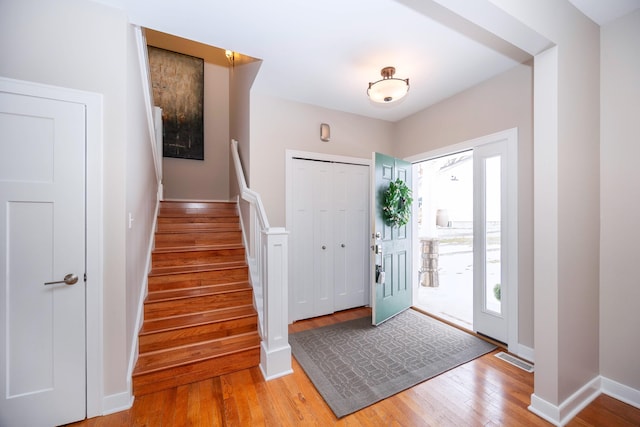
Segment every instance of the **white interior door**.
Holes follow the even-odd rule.
[[[86,410],[85,281],[85,105],[4,92],[0,92],[0,218],[0,376],[2,387],[0,394],[0,426],[47,426],[63,424],[85,418]],[[63,281],[66,275],[77,276],[77,283],[44,285],[48,282]]]
[[[506,256],[509,252],[509,243],[507,238],[509,234],[508,198],[507,141],[502,141],[475,147],[473,155],[474,167],[474,265],[473,321],[474,330],[504,343],[508,343],[509,294],[511,285],[509,278]]]

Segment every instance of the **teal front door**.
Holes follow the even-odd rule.
[[[411,221],[399,227],[390,225],[383,217],[384,196],[391,182],[399,178],[411,189],[411,163],[379,153],[374,153],[373,158],[375,174],[372,197],[375,216],[373,235],[373,274],[372,295],[374,295],[372,307],[372,324],[377,325],[412,306],[412,285],[411,274],[412,268]]]

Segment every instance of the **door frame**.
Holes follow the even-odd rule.
[[[293,226],[293,183],[292,179],[293,173],[293,162],[294,158],[308,159],[314,161],[323,161],[330,162],[347,163],[367,166],[371,169],[371,159],[321,153],[286,149],[285,152],[285,227],[289,232]],[[289,324],[293,323],[291,306],[293,299],[291,283],[288,292],[289,302],[287,306],[287,318]],[[293,245],[289,244],[289,260],[292,256]],[[293,266],[290,261],[288,274],[291,278]],[[371,305],[372,297],[370,291],[369,300],[369,305]]]
[[[507,265],[507,273],[508,283],[515,284],[509,289],[508,300],[508,334],[507,345],[509,350],[517,354],[519,349],[518,334],[519,323],[518,318],[518,199],[518,128],[516,127],[444,147],[405,158],[409,162],[414,163],[461,151],[472,149],[478,146],[500,141],[507,140],[507,155],[506,159],[508,177],[514,177],[507,182],[508,212],[508,242],[509,252],[505,254],[505,261]],[[413,227],[413,242],[418,241],[417,227]],[[417,279],[412,275],[413,281]],[[417,217],[414,212],[413,218]],[[413,283],[414,287],[419,284]],[[413,208],[416,209],[416,203]]]
[[[103,415],[103,262],[103,228],[102,195],[103,170],[102,163],[103,141],[102,133],[103,98],[100,94],[0,77],[0,88],[4,91],[16,94],[51,99],[85,105],[86,156],[85,163],[86,194],[85,199],[85,225],[86,229],[85,262],[87,278],[86,285],[86,318],[86,414],[87,418]]]

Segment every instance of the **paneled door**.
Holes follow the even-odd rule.
[[[0,396],[0,426],[47,426],[64,424],[86,418],[85,280],[85,105],[12,93],[3,86],[0,90],[0,226]]]
[[[292,217],[291,227],[291,276],[290,280],[291,294],[291,321],[324,315],[340,310],[369,304],[369,268],[368,245],[369,223],[369,166],[365,165],[292,158]]]
[[[412,184],[411,177],[412,165],[403,160],[379,153],[373,154],[375,180],[372,189],[372,207],[375,219],[375,227],[373,233],[373,253],[372,293],[373,297],[372,314],[372,324],[377,325],[407,309],[413,304],[411,273],[412,269],[411,221],[401,227],[393,227],[385,223],[382,216],[382,212],[384,193],[389,187],[390,182],[400,178],[410,189]]]
[[[334,163],[333,184],[334,226],[334,311],[367,305],[369,304],[369,255],[368,251],[369,219],[369,183],[370,175],[368,166],[354,164]]]

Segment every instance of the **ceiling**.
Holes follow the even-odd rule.
[[[528,54],[454,14],[431,0],[325,0],[313,2],[294,0],[231,0],[225,1],[195,0],[97,0],[124,9],[135,24],[264,60],[252,89],[303,103],[389,121],[397,121],[505,71],[531,58]],[[384,105],[371,103],[366,94],[368,83],[381,79],[380,70],[386,66],[395,66],[397,78],[410,78],[409,94],[400,101]],[[603,24],[640,7],[640,0],[569,0],[595,22]]]

